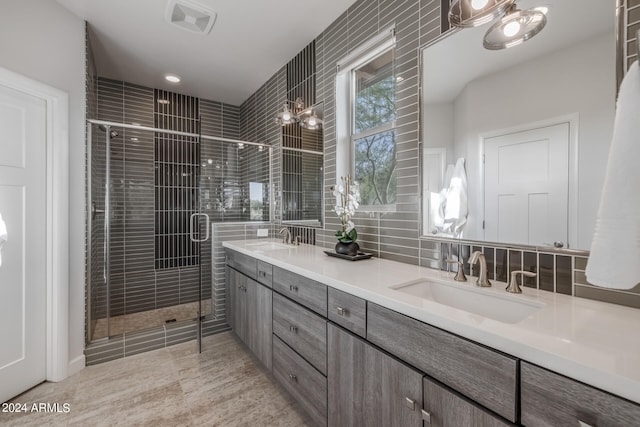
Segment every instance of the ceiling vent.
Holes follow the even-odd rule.
[[[189,31],[204,34],[208,34],[211,30],[215,22],[217,14],[203,5],[191,0],[169,0],[165,13],[165,19],[172,24]]]

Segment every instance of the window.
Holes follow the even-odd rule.
[[[340,63],[336,84],[337,93],[336,120],[338,146],[337,153],[337,178],[349,174],[359,183],[362,209],[372,211],[393,209],[396,199],[396,83],[394,53],[395,38],[392,31],[387,31],[361,48]]]

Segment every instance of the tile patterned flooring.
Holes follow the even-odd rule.
[[[135,331],[139,331],[164,325],[166,320],[173,319],[177,321],[197,319],[198,306],[198,302],[193,302],[168,307],[112,317],[110,322],[111,336],[115,336]],[[108,336],[106,319],[97,319],[92,336],[94,340],[106,337]],[[202,311],[203,315],[211,312],[211,299],[202,300]]]
[[[29,403],[70,403],[69,413],[42,413],[14,414],[0,413],[0,426],[114,426],[146,425],[153,426],[306,426],[311,424],[291,397],[272,381],[270,374],[259,366],[231,331],[203,338],[203,353],[198,354],[195,341],[89,367],[60,383],[44,383],[15,398],[10,402]]]

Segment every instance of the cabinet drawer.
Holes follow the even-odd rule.
[[[366,337],[366,300],[362,299],[341,291],[332,288],[328,288],[328,318],[341,326],[362,337]]]
[[[280,268],[275,266],[273,268],[273,289],[307,307],[325,317],[327,316],[327,286],[318,282]]]
[[[517,372],[517,360],[472,342],[372,303],[368,303],[367,316],[367,339],[464,395],[513,422],[516,420]]]
[[[273,299],[273,333],[279,337],[326,376],[326,333],[327,321],[314,313],[274,292]]]
[[[592,387],[522,361],[521,366],[521,423],[526,426],[631,426],[640,424],[640,406]]]
[[[232,250],[226,249],[226,261],[227,265],[241,272],[254,280],[256,280],[257,263],[256,259],[241,253]]]
[[[447,389],[429,378],[425,377],[423,387],[423,402],[425,414],[423,412],[424,425],[433,427],[446,426],[460,426],[505,427],[513,425],[489,413],[483,409]]]
[[[272,287],[272,280],[273,274],[272,265],[261,260],[257,260],[257,280],[261,283],[270,288]]]
[[[325,377],[286,345],[286,344],[274,335],[273,340],[273,374],[277,381],[295,398],[310,417],[318,425],[323,426],[327,426],[327,381]]]

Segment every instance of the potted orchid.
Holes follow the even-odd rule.
[[[341,181],[333,189],[333,194],[336,198],[336,203],[334,210],[340,220],[341,226],[335,234],[338,240],[335,249],[337,253],[352,256],[356,256],[359,250],[359,246],[356,242],[357,238],[357,232],[352,219],[359,205],[360,198],[359,187],[357,183],[352,181],[350,175],[341,177]]]

